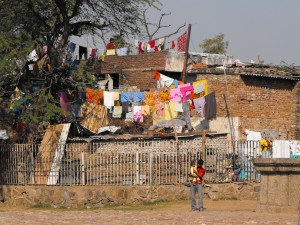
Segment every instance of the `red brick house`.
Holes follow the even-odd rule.
[[[211,121],[212,129],[221,132],[229,132],[228,115],[233,119],[234,134],[238,139],[243,137],[239,133],[238,126],[241,125],[251,130],[263,132],[276,133],[277,137],[281,139],[300,139],[300,120],[298,116],[300,112],[299,91],[298,85],[299,78],[291,72],[278,67],[272,67],[264,65],[255,65],[248,67],[234,67],[224,70],[216,68],[216,65],[221,64],[225,59],[227,63],[233,62],[232,58],[209,58],[209,55],[202,54],[190,54],[185,82],[190,82],[202,79],[207,79],[209,92],[215,91],[217,106],[217,121]],[[158,71],[172,78],[181,80],[181,75],[184,59],[184,54],[175,52],[166,51],[146,53],[139,55],[115,56],[106,56],[104,62],[97,62],[94,68],[97,75],[101,75],[110,74],[113,78],[117,88],[123,89],[125,87],[136,86],[142,90],[155,87],[156,83],[153,77],[153,72]],[[203,63],[210,65],[202,67]]]

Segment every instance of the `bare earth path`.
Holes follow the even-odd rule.
[[[153,225],[166,224],[194,224],[207,225],[212,224],[216,225],[239,224],[247,224],[251,225],[260,224],[280,225],[287,224],[300,225],[300,219],[298,214],[270,214],[255,212],[257,201],[249,201],[229,200],[215,201],[204,199],[206,210],[202,212],[194,211],[190,210],[190,201],[163,202],[155,204],[134,206],[133,207],[119,206],[102,209],[73,210],[59,209],[25,209],[0,207],[0,225],[12,224],[16,225],[21,224],[30,224],[34,225],[47,224],[82,224],[86,225],[91,224],[113,224],[144,225],[149,224]]]

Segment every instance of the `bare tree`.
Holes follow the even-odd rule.
[[[157,23],[151,23],[147,17],[146,13],[149,8],[146,8],[143,12],[143,24],[145,28],[146,33],[149,40],[153,40],[154,37],[161,29],[171,27],[171,25],[164,25],[163,22],[164,17],[167,16],[171,15],[171,13],[161,13],[160,17]],[[179,32],[181,28],[185,27],[186,23],[184,23],[184,24],[178,27],[177,30],[167,35],[166,37],[169,37]],[[151,33],[151,27],[154,27],[154,29]],[[158,39],[157,37],[156,39]]]

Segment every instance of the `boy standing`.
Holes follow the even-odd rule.
[[[203,205],[203,201],[202,188],[203,178],[205,174],[205,170],[203,167],[204,160],[200,159],[197,164],[197,169],[196,171],[194,170],[195,162],[196,161],[192,161],[191,163],[191,167],[190,171],[189,176],[193,178],[191,182],[191,206],[193,211],[200,210],[198,211],[203,211],[204,209]],[[198,202],[199,208],[196,207],[196,193],[198,193]]]

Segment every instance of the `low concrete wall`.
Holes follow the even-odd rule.
[[[261,171],[261,188],[259,204],[258,203],[257,211],[272,212],[293,212],[297,213],[300,208],[300,159],[263,159],[257,158],[254,160],[254,164],[257,170]]]
[[[42,205],[54,207],[81,208],[96,208],[111,204],[121,204],[125,205],[134,204],[145,202],[153,202],[159,200],[172,200],[189,199],[190,195],[190,191],[189,187],[182,185],[167,185],[163,186],[2,186],[3,201],[2,206],[27,206]],[[210,198],[215,200],[224,199],[249,199],[258,200],[259,194],[259,184],[231,184],[216,184],[210,185],[204,188],[204,198]]]

